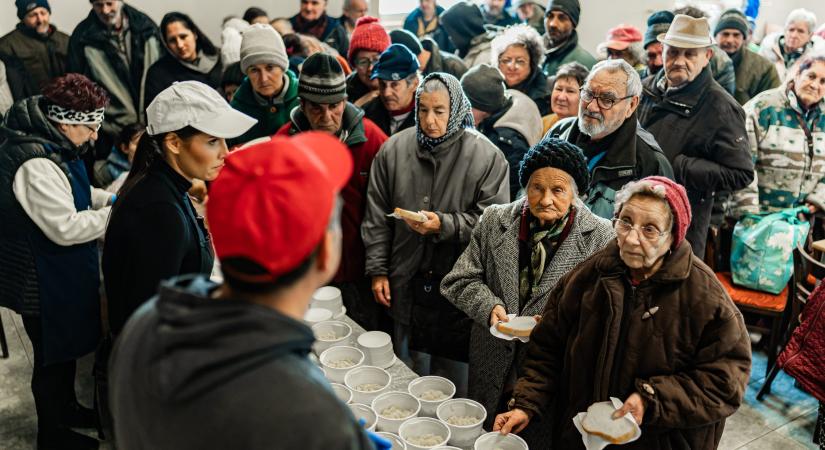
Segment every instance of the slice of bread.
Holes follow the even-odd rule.
[[[537,323],[534,317],[530,316],[521,316],[510,319],[508,322],[499,322],[496,326],[498,331],[510,335],[520,337],[529,337],[533,329]]]
[[[624,417],[613,419],[612,416],[616,409],[612,403],[608,401],[595,403],[588,408],[587,413],[581,423],[583,429],[590,434],[598,436],[614,444],[622,444],[633,438],[636,432],[634,425]]]
[[[402,218],[417,222],[425,222],[428,220],[427,216],[421,213],[411,211],[396,207],[394,210],[394,214]]]

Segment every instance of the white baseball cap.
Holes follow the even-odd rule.
[[[189,126],[209,135],[220,138],[234,138],[243,134],[259,121],[243,113],[232,108],[216,90],[206,84],[196,81],[184,81],[175,83],[158,94],[147,108],[148,134],[153,136],[182,129]]]

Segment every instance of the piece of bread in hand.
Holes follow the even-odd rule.
[[[394,210],[394,214],[402,218],[417,222],[425,222],[428,220],[427,216],[421,213],[411,211],[396,207]]]
[[[590,434],[598,436],[613,444],[623,444],[634,437],[636,430],[633,424],[623,416],[614,420],[612,416],[616,409],[611,401],[595,403],[588,408],[587,413],[581,423],[583,429]]]
[[[499,322],[496,326],[497,330],[502,333],[518,337],[529,337],[533,329],[537,323],[534,317],[530,316],[521,316],[510,319],[508,322]]]

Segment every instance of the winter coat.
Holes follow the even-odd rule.
[[[509,165],[510,199],[517,199],[520,188],[518,173],[521,161],[525,153],[541,139],[541,118],[535,105],[530,98],[518,91],[510,89],[505,92],[513,99],[507,107],[484,120],[478,125],[478,130],[486,136],[503,154]]]
[[[436,27],[434,32],[429,34],[419,34],[419,19],[423,19],[423,14],[420,8],[416,7],[404,20],[403,28],[414,34],[421,40],[425,38],[432,38],[444,52],[454,53],[456,50],[455,46],[446,31],[440,23]],[[445,11],[443,7],[436,5],[436,20],[441,20],[437,18]]]
[[[713,47],[714,52],[709,64],[714,80],[726,91],[731,95],[735,95],[736,83],[736,74],[733,62],[729,56],[717,46]]]
[[[308,29],[303,29],[299,22],[300,13],[290,18],[290,22],[295,32],[298,33],[310,34],[316,37],[323,43],[328,45],[338,52],[339,55],[345,56],[348,54],[349,42],[349,37],[345,28],[340,18],[331,17],[325,13],[326,21],[326,26],[320,35],[315,35]]]
[[[468,68],[461,59],[451,53],[446,52],[441,49],[437,42],[431,38],[425,38],[420,41],[423,49],[431,53],[430,59],[422,71],[422,77],[434,72],[442,72],[450,74],[459,79],[468,71]]]
[[[589,136],[581,133],[578,127],[578,118],[572,117],[560,120],[550,131],[549,135],[574,143],[585,150],[585,154],[591,161],[604,151],[603,156],[598,159],[590,170],[591,176],[588,192],[581,193],[588,208],[596,215],[608,219],[614,217],[615,194],[628,182],[656,175],[674,179],[674,174],[671,165],[653,136],[640,126],[635,113],[622,124],[622,126],[611,135],[596,143],[591,143]],[[591,148],[598,153],[590,154]]]
[[[391,128],[392,119],[392,115],[386,108],[380,97],[377,97],[364,104],[363,109],[366,118],[370,119],[374,124],[378,126],[385,135],[389,136],[393,135]],[[415,127],[415,110],[413,109],[401,123],[395,134],[412,127]]]
[[[545,4],[539,5],[538,2],[533,2],[533,15],[523,22],[534,28],[540,36],[545,34],[546,31],[545,26],[545,19],[546,11],[544,7]]]
[[[810,296],[802,312],[800,324],[795,328],[789,341],[778,358],[777,363],[783,370],[797,380],[802,385],[802,389],[815,397],[821,403],[825,403],[825,360],[822,356],[825,352],[825,285],[820,284]]]
[[[811,203],[825,210],[825,114],[821,113],[825,105],[825,99],[809,112],[803,112],[792,89],[783,86],[759,94],[745,105],[748,140],[756,170],[756,176],[750,185],[734,194],[736,217],[749,213],[773,212],[807,203]],[[809,140],[800,120],[804,120],[811,133]]]
[[[487,30],[484,34],[476,36],[470,41],[470,45],[466,54],[463,58],[463,63],[469,68],[471,68],[481,64],[489,64],[492,53],[492,42],[499,33],[499,31],[488,25],[484,25]]]
[[[0,54],[16,57],[22,62],[28,75],[26,79],[28,88],[33,94],[40,93],[42,86],[53,78],[64,75],[69,42],[69,36],[52,25],[47,35],[42,35],[19,22],[14,30],[0,38]]]
[[[597,62],[594,56],[585,50],[578,42],[578,36],[575,30],[567,41],[559,47],[547,50],[546,54],[546,58],[542,69],[546,77],[554,76],[560,66],[569,62],[578,62],[585,66],[589,71]]]
[[[234,108],[258,120],[256,124],[241,136],[226,141],[230,147],[246,143],[255,139],[273,135],[285,124],[289,122],[291,111],[299,105],[298,90],[298,77],[289,70],[284,73],[288,80],[288,84],[285,88],[287,92],[283,92],[277,97],[270,100],[264,100],[254,92],[250,80],[246,76],[236,91],[230,104]]]
[[[206,448],[336,450],[371,450],[373,446],[347,406],[337,399],[329,383],[318,368],[308,358],[314,338],[311,330],[304,324],[269,307],[242,300],[209,298],[218,286],[203,277],[188,276],[164,283],[158,295],[137,312],[115,344],[110,365],[111,381],[110,396],[117,447],[124,449],[202,449]]]
[[[819,53],[825,49],[825,40],[816,35],[812,36],[808,44],[804,47],[790,54],[786,54],[784,47],[784,31],[772,33],[764,37],[760,44],[759,54],[765,58],[774,65],[780,80],[784,82],[788,76],[792,74],[790,70],[794,64],[808,54]]]
[[[521,23],[520,20],[516,17],[508,12],[507,13],[506,7],[502,9],[499,15],[495,16],[489,14],[486,5],[482,5],[482,9],[484,17],[485,23],[496,26],[503,27],[501,28]]]
[[[470,346],[469,397],[483,404],[487,412],[487,424],[488,428],[499,411],[505,386],[512,386],[526,354],[526,347],[521,342],[500,340],[490,334],[490,315],[496,305],[503,306],[508,313],[526,316],[541,314],[551,291],[562,276],[602,248],[616,236],[609,221],[594,216],[581,202],[575,202],[576,212],[571,230],[548,263],[537,288],[532,291],[530,299],[521,308],[519,296],[519,259],[522,212],[527,203],[523,198],[506,205],[492,205],[486,209],[473,232],[469,245],[441,284],[442,295],[473,319]],[[532,426],[531,434],[548,438],[550,434],[545,422],[538,426]],[[531,442],[531,448],[546,448],[546,446],[536,446]]]
[[[754,168],[747,141],[744,113],[740,105],[712,79],[710,68],[706,67],[694,80],[676,91],[666,91],[664,84],[664,70],[643,80],[643,96],[637,111],[640,124],[655,137],[673,167],[676,181],[685,186],[689,198],[693,216],[686,236],[697,255],[704,255],[706,239],[716,191],[733,191],[745,188],[754,178]]]
[[[756,53],[751,51],[743,46],[742,48],[731,57],[735,68],[736,90],[733,97],[742,105],[745,105],[749,100],[764,91],[776,88],[780,85],[780,79],[774,66],[765,58]]]
[[[145,94],[146,75],[149,69],[163,54],[163,42],[157,26],[148,16],[127,4],[123,4],[121,11],[128,23],[128,32],[131,60],[128,64],[122,59],[111,38],[107,28],[97,17],[93,10],[76,28],[70,37],[66,71],[84,74],[107,90],[111,101],[107,108],[103,130],[112,135],[118,133],[122,127],[137,122],[145,122],[145,105],[143,101]]]
[[[479,132],[471,129],[461,130],[431,151],[419,147],[414,126],[393,135],[385,143],[373,162],[367,194],[367,208],[361,232],[366,249],[366,276],[388,275],[392,298],[390,313],[397,322],[407,325],[411,323],[412,299],[409,284],[412,277],[418,274],[431,271],[438,277],[448,273],[470,240],[470,235],[484,209],[489,205],[509,202],[507,163],[502,153]],[[404,221],[385,216],[397,207],[413,211],[425,210],[435,212],[441,221],[441,230],[439,234],[423,236],[410,229]]]
[[[0,123],[2,123],[2,118],[15,102],[19,101],[37,94],[37,92],[30,89],[26,70],[21,62],[16,58],[2,54],[0,54]],[[0,142],[2,142],[3,129],[0,129]]]
[[[581,436],[572,424],[572,418],[595,402],[606,401],[612,396],[624,400],[634,393],[640,394],[647,404],[639,440],[621,447],[625,449],[709,450],[717,448],[724,428],[725,420],[737,410],[743,399],[751,366],[750,340],[741,314],[709,268],[691,252],[690,244],[685,242],[667,256],[661,269],[634,288],[627,279],[627,268],[620,258],[618,244],[614,241],[561,279],[550,294],[540,322],[532,332],[525,361],[514,393],[515,407],[527,411],[533,420],[550,421],[553,428],[553,449],[584,449]]]
[[[369,86],[365,85],[358,76],[357,71],[353,71],[346,79],[346,89],[348,101],[355,102],[372,91]]]
[[[371,167],[376,154],[387,139],[386,135],[369,119],[364,118],[364,112],[350,103],[347,103],[342,122],[342,131],[340,137],[350,150],[354,163],[354,168],[351,178],[341,192],[343,203],[341,222],[343,236],[342,245],[342,257],[338,272],[333,281],[337,283],[358,281],[364,277],[365,253],[360,231],[366,207],[367,186]],[[276,134],[286,136],[312,130],[300,107],[292,111],[290,123],[284,125]]]
[[[551,113],[551,98],[552,90],[548,82],[548,78],[544,74],[540,68],[534,67],[529,78],[524,81],[520,85],[511,87],[525,94],[534,101],[541,115],[541,117]]]
[[[216,90],[220,88],[223,70],[219,54],[208,56],[202,54],[198,57],[203,60],[203,64],[197,68],[190,64],[185,64],[169,52],[150,67],[146,77],[145,97],[143,103],[148,106],[158,94],[176,82],[183,81],[198,81],[208,85]]]

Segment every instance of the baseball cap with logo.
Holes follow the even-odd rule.
[[[376,79],[391,81],[399,81],[416,72],[420,66],[418,59],[407,47],[401,44],[392,44],[380,55],[378,60],[373,69],[370,79]]]
[[[257,120],[243,113],[232,108],[216,90],[205,84],[197,81],[184,81],[175,83],[158,94],[146,109],[148,125],[147,133],[152,136],[179,130],[189,126],[209,135],[219,138],[232,138],[240,136],[256,124]]]
[[[307,132],[288,137],[276,136],[268,140],[243,147],[229,155],[220,174],[210,187],[207,216],[217,256],[221,259],[242,258],[253,262],[266,270],[266,274],[249,280],[255,282],[271,282],[299,267],[322,241],[338,194],[350,178],[353,168],[352,158],[347,147],[335,137],[322,132]]]

